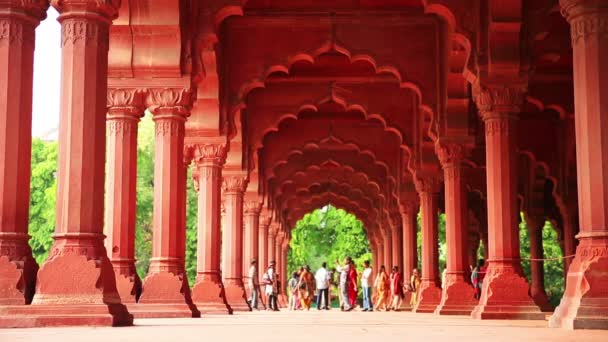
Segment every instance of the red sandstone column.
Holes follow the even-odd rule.
[[[468,215],[467,194],[464,181],[462,161],[465,151],[465,147],[458,144],[449,144],[441,145],[436,145],[437,154],[444,170],[446,226],[447,260],[446,283],[442,288],[442,297],[441,302],[434,313],[445,315],[469,315],[478,302],[474,297],[474,290],[470,283],[467,246],[468,238]]]
[[[403,254],[402,229],[400,224],[398,224],[391,229],[392,253],[392,262],[393,266],[399,267],[399,272],[403,272]]]
[[[409,280],[412,274],[413,269],[417,268],[418,261],[417,248],[417,225],[418,203],[410,200],[411,201],[404,201],[401,205],[400,209],[401,209],[403,233],[403,254],[404,266],[403,270],[404,274],[404,279]]]
[[[488,268],[483,284],[482,294],[478,305],[472,313],[472,318],[485,319],[543,319],[544,316],[528,294],[529,286],[523,274],[520,261],[520,250],[518,221],[519,211],[517,204],[516,174],[517,170],[517,117],[522,105],[524,91],[521,87],[508,88],[502,85],[491,88],[479,87],[476,90],[476,101],[485,125],[488,219]]]
[[[220,313],[232,313],[232,309],[226,300],[220,272],[221,244],[221,234],[220,219],[222,168],[226,158],[226,142],[219,141],[215,143],[202,143],[193,145],[194,153],[195,170],[193,174],[195,188],[198,192],[197,221],[197,279],[192,291],[192,299],[203,314]]]
[[[38,266],[32,255],[29,244],[28,227],[31,163],[32,89],[35,30],[40,21],[45,18],[48,5],[46,0],[24,2],[18,1],[3,1],[0,10],[0,67],[2,71],[0,79],[0,163],[0,239],[0,305],[30,304],[34,293]]]
[[[608,59],[608,8],[605,1],[594,0],[560,0],[562,11],[570,24],[573,53],[573,63],[578,196],[580,232],[577,236],[579,243],[573,260],[568,271],[568,278],[564,295],[549,323],[551,327],[582,328],[608,328],[608,171],[608,143],[605,138],[608,131]]]
[[[258,262],[260,282],[261,283],[263,275],[267,268],[269,263],[268,254],[268,242],[269,234],[268,234],[270,222],[270,217],[265,214],[261,214],[260,218],[259,233],[258,239],[259,247],[258,246],[259,258]]]
[[[383,265],[386,267],[390,267],[387,265],[385,265],[384,252],[383,243],[383,239],[384,238],[380,237],[376,239],[377,251],[377,264],[378,262],[377,270],[379,271],[381,266]],[[380,239],[382,239],[382,243],[380,243]]]
[[[223,186],[226,212],[225,223],[223,234],[223,280],[225,288],[226,298],[231,307],[235,311],[252,311],[247,301],[243,280],[243,198],[247,183],[246,175],[241,173],[223,176]]]
[[[392,241],[392,234],[390,230],[390,228],[388,228],[388,230],[384,232],[383,236],[384,262],[388,273],[392,268],[393,264]]]
[[[417,306],[414,309],[415,312],[433,312],[441,299],[441,291],[438,270],[439,266],[438,261],[438,219],[437,215],[438,211],[439,195],[441,183],[440,180],[434,177],[416,179],[416,189],[419,194],[422,212],[422,268],[420,292]]]
[[[270,263],[271,261],[275,261],[276,263],[275,248],[276,240],[278,229],[278,225],[276,222],[272,222],[270,226],[268,231],[267,246],[267,258],[268,258],[267,262]]]
[[[417,224],[418,202],[411,200],[403,200],[400,206],[402,220],[403,240],[403,245],[402,249],[403,253],[403,270],[404,284],[408,284],[413,273],[413,269],[417,268],[418,259],[417,250]],[[411,308],[410,303],[411,293],[406,291],[403,305],[407,308]]]
[[[283,270],[284,266],[283,261],[283,242],[285,234],[284,230],[277,233],[277,237],[275,245],[276,268],[277,275],[277,279],[280,283],[281,287],[283,287],[283,274],[284,276]],[[278,300],[278,304],[280,307],[284,307],[286,303],[284,301],[284,297],[279,290]]]
[[[530,293],[536,305],[540,307],[542,311],[548,312],[552,312],[554,309],[549,302],[545,291],[544,274],[544,264],[543,260],[544,256],[542,236],[542,231],[545,224],[545,219],[541,216],[534,216],[526,215],[526,222],[529,234],[530,244],[530,256],[532,260],[531,263],[531,275],[532,281],[530,287]]]
[[[123,303],[135,303],[141,293],[141,281],[135,269],[135,239],[136,205],[137,159],[137,138],[138,124],[144,113],[145,108],[142,93],[134,89],[109,89],[108,94],[107,135],[107,166],[106,177],[107,181],[106,190],[106,247],[114,269],[117,289]]]
[[[255,259],[259,261],[259,220],[261,208],[261,203],[255,200],[246,200],[244,203],[244,241],[243,273],[245,282],[249,281],[248,272],[252,260]],[[246,287],[249,295],[250,289]],[[258,271],[260,268],[260,264],[258,264]]]
[[[105,135],[105,127],[109,26],[117,14],[117,2],[107,1],[66,0],[52,2],[60,14],[59,20],[62,27],[62,61],[61,98],[59,137],[59,156],[57,180],[57,207],[55,240],[48,259],[39,270],[35,296],[26,318],[19,318],[16,325],[132,325],[132,317],[121,303],[116,287],[114,273],[103,243]]]
[[[185,228],[183,216],[184,197],[184,128],[186,119],[190,112],[191,92],[186,89],[150,89],[147,101],[155,123],[155,144],[153,248],[151,261],[148,274],[143,284],[143,290],[139,303],[148,305],[144,308],[135,312],[138,317],[199,317],[200,313],[192,303],[184,264]]]
[[[562,213],[563,215],[563,246],[564,256],[568,256],[576,254],[576,239],[575,237],[578,230],[578,222],[575,218],[577,214],[577,208],[575,204],[567,203],[566,213]],[[570,265],[573,259],[569,257],[563,259],[564,268],[565,282],[567,282],[567,276]]]

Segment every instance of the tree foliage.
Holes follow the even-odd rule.
[[[328,267],[332,267],[336,260],[342,260],[347,256],[351,256],[359,267],[366,260],[372,260],[370,246],[362,222],[353,215],[331,205],[328,205],[304,216],[292,231],[292,238],[290,242],[290,250],[288,256],[288,273],[293,272],[303,265],[310,265],[313,270],[319,268],[323,262],[328,262]]]

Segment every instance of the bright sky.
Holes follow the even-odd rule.
[[[59,121],[60,80],[61,58],[61,30],[60,25],[57,21],[58,13],[51,7],[48,12],[48,17],[36,28],[36,45],[34,63],[33,98],[33,128],[32,132],[33,136],[40,136],[45,135],[50,131],[57,129]]]

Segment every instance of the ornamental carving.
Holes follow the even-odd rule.
[[[225,142],[220,144],[216,143],[212,144],[211,143],[207,144],[193,144],[193,157],[196,163],[205,163],[216,164],[220,166],[224,164],[227,156],[227,150]]]
[[[579,39],[588,37],[589,36],[604,35],[608,34],[608,16],[603,17],[598,15],[596,16],[583,16],[571,21],[570,23],[571,29],[571,39],[573,47],[577,43]]]
[[[502,114],[507,114],[514,115],[520,112],[524,102],[524,97],[525,89],[522,87],[485,87],[478,84],[473,87],[473,96],[482,117],[485,120],[490,117]]]
[[[157,114],[159,110],[166,110],[178,115],[188,115],[191,109],[193,97],[191,89],[177,88],[153,88],[148,90],[146,101],[147,105],[153,114]]]
[[[0,19],[0,44],[12,44],[19,43],[28,42],[33,44],[35,39],[34,30],[34,26],[23,25],[23,23],[16,20],[8,19]]]
[[[137,128],[137,123],[133,121],[116,119],[112,119],[107,121],[107,136],[126,136],[136,132]]]
[[[244,213],[250,215],[255,215],[259,214],[261,210],[261,206],[262,206],[260,202],[253,200],[246,200],[248,201],[244,201],[243,205]]]
[[[247,181],[245,176],[224,176],[223,181],[222,188],[225,193],[243,193],[246,189]]]
[[[400,206],[400,210],[401,214],[405,217],[410,217],[417,214],[419,209],[419,205],[417,201],[411,200],[404,200],[406,201],[401,201]]]
[[[155,132],[156,136],[184,136],[184,121],[165,119],[167,120],[159,120],[155,122]]]
[[[81,45],[85,46],[91,44],[96,44],[100,46],[108,47],[109,35],[107,25],[81,19],[67,19],[62,22],[62,47],[69,43],[72,45]]]
[[[449,165],[455,166],[461,162],[465,157],[467,152],[465,148],[462,144],[443,144],[439,142],[435,144],[435,150],[439,160],[441,164],[445,167]]]
[[[426,176],[424,177],[415,177],[414,181],[416,190],[419,193],[427,193],[438,194],[441,190],[442,182],[440,178],[435,176]]]
[[[51,4],[59,13],[74,12],[92,12],[103,15],[109,19],[113,19],[117,17],[121,1],[119,0],[51,0]]]
[[[145,108],[143,97],[143,90],[133,88],[129,89],[123,88],[110,88],[107,92],[107,106],[111,114],[122,115],[130,115],[143,116]]]

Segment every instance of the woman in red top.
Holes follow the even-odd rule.
[[[357,273],[355,264],[354,264],[351,259],[350,267],[348,275],[349,284],[348,293],[348,297],[350,302],[351,308],[352,309],[354,308],[356,304],[358,291],[357,290]]]

